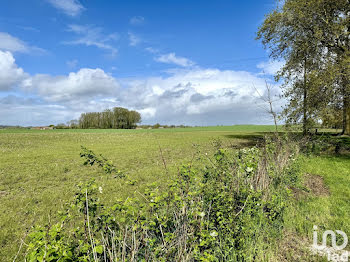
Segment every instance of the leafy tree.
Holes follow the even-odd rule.
[[[341,108],[332,107],[328,107],[324,109],[323,109],[321,113],[320,114],[320,118],[322,122],[322,126],[328,128],[342,129],[342,112]]]
[[[129,128],[136,128],[136,124],[141,122],[141,116],[138,112],[133,110],[134,111],[129,111],[128,116],[128,124]]]
[[[305,135],[312,124],[327,107],[333,107],[341,101],[343,124],[343,133],[350,131],[346,130],[348,120],[350,99],[349,91],[350,79],[350,64],[349,55],[350,46],[349,29],[350,4],[349,0],[286,0],[281,7],[276,8],[272,13],[267,16],[263,24],[258,31],[257,38],[262,40],[263,45],[270,50],[272,59],[284,59],[285,65],[275,78],[284,80],[284,94],[289,100],[285,110],[287,121],[294,123],[301,121],[303,125],[303,131]]]
[[[58,124],[56,125],[56,129],[67,129],[67,126],[63,123]]]
[[[335,1],[327,0],[318,0],[316,6],[320,13],[322,12],[322,19],[319,20],[322,24],[321,37],[321,42],[330,55],[329,64],[331,65],[334,72],[335,86],[337,88],[337,92],[341,98],[342,108],[343,133],[350,134],[350,129],[349,125],[350,117],[350,0],[339,0]]]
[[[79,126],[84,129],[89,128],[102,128],[107,129],[111,128],[122,129],[131,129],[136,127],[136,124],[141,122],[141,117],[139,113],[135,111],[129,111],[128,109],[120,107],[116,107],[111,110],[107,109],[102,112],[95,112],[85,113],[81,114],[79,121]]]
[[[152,127],[155,129],[159,129],[161,125],[158,123],[157,123]]]
[[[284,113],[287,118],[287,122],[294,123],[303,122],[303,132],[305,135],[310,127],[310,122],[311,114],[314,104],[312,100],[315,90],[311,80],[316,71],[319,67],[319,62],[314,58],[322,53],[317,44],[318,42],[309,26],[312,21],[311,9],[312,1],[298,0],[288,0],[282,7],[275,10],[267,16],[263,24],[258,31],[257,38],[262,40],[263,45],[271,51],[270,56],[274,59],[282,59],[286,62],[284,66],[276,76],[277,80],[284,79],[284,95],[290,99],[285,109]]]
[[[75,129],[79,127],[79,121],[77,120],[71,120],[67,122],[67,126],[72,129]]]

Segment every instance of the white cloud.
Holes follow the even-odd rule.
[[[58,9],[63,12],[67,15],[72,16],[72,17],[77,16],[85,9],[78,0],[46,0],[57,9]]]
[[[141,44],[141,38],[140,38],[133,33],[129,32],[128,34],[130,47],[131,46],[135,46],[139,44],[140,42]]]
[[[40,100],[31,98],[24,98],[19,96],[9,95],[0,99],[0,104],[1,108],[0,113],[1,124],[10,125],[17,125],[19,124],[23,126],[38,125],[45,125],[61,123],[70,120],[75,117],[79,117],[73,112],[64,106],[53,104],[43,104]]]
[[[29,50],[29,49],[28,45],[21,40],[17,38],[12,36],[9,34],[4,32],[0,32],[0,50],[8,51],[13,52],[28,52]]]
[[[155,48],[151,47],[146,47],[145,50],[150,53],[152,54],[156,54],[159,53],[159,50]]]
[[[66,62],[67,66],[71,69],[77,68],[76,67],[78,63],[78,60],[76,59],[72,59],[74,60],[70,60]]]
[[[253,85],[259,90],[259,93],[264,94],[265,90],[265,80],[256,75],[248,72],[227,70],[223,71],[216,69],[203,69],[197,68],[189,70],[173,70],[168,77],[153,77],[142,79],[128,79],[120,80],[122,86],[126,86],[120,96],[120,100],[121,104],[139,111],[142,115],[143,120],[147,123],[183,124],[202,125],[230,124],[259,123],[269,123],[270,119],[260,108],[262,101],[258,98]]]
[[[76,34],[79,36],[77,39],[70,41],[65,41],[64,44],[75,45],[81,45],[92,46],[109,51],[112,56],[116,55],[118,51],[113,45],[113,41],[114,42],[119,39],[117,33],[108,34],[104,34],[102,28],[91,26],[85,26],[73,24],[68,26],[68,31]]]
[[[36,93],[41,97],[48,101],[54,102],[71,103],[77,103],[80,101],[92,100],[115,95],[119,87],[119,85],[115,78],[107,74],[102,70],[98,68],[94,69],[82,68],[76,73],[72,72],[65,76],[36,75],[26,80],[23,86],[25,90]]]
[[[0,51],[0,91],[9,90],[10,90],[19,84],[27,77],[27,73],[24,73],[23,69],[18,67],[15,62],[15,60],[13,56],[10,52],[6,51],[7,52]]]
[[[7,90],[13,86],[20,85],[26,97],[33,97],[37,99],[25,101],[18,98],[0,99],[0,107],[14,109],[7,116],[2,112],[0,116],[3,124],[14,124],[17,120],[19,124],[39,124],[64,122],[78,117],[83,112],[99,111],[116,106],[120,106],[139,111],[143,119],[143,123],[150,123],[204,125],[258,123],[271,123],[271,119],[261,110],[262,102],[253,86],[264,96],[265,90],[265,80],[261,75],[243,71],[195,68],[170,70],[166,76],[139,78],[116,78],[99,69],[82,68],[76,72],[72,72],[67,75],[56,76],[48,75],[36,75],[30,76],[17,66],[13,57],[9,52],[0,52],[0,89]],[[279,88],[276,92],[278,96]]]
[[[263,73],[270,75],[274,75],[283,67],[285,63],[282,61],[278,61],[270,60],[267,62],[262,62],[257,65],[258,68],[261,69],[262,69]]]
[[[170,53],[162,55],[161,55],[155,58],[155,61],[164,63],[173,64],[184,67],[189,67],[194,65],[195,63],[187,58],[181,57],[176,56],[175,53]]]
[[[141,16],[135,16],[131,18],[129,22],[130,22],[130,24],[135,26],[144,24],[145,20],[145,18]]]
[[[141,114],[142,118],[149,119],[155,116],[156,112],[156,109],[154,108],[143,108],[145,109],[140,109],[137,111]]]
[[[43,54],[47,52],[44,49],[29,45],[25,42],[5,32],[0,32],[0,50],[5,51],[10,51],[11,53],[15,53],[17,52],[22,53],[39,54]]]

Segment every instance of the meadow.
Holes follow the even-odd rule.
[[[127,172],[133,180],[138,180],[137,186],[142,186],[148,183],[169,179],[164,171],[164,164],[162,158],[164,158],[168,169],[174,170],[183,163],[190,161],[199,150],[206,151],[212,148],[211,143],[218,138],[226,143],[243,144],[249,142],[244,135],[260,132],[267,132],[273,130],[273,126],[239,126],[227,127],[206,127],[148,130],[118,130],[104,129],[50,130],[4,129],[0,131],[0,195],[1,199],[0,210],[0,261],[6,261],[17,252],[20,242],[26,235],[28,231],[33,225],[42,223],[54,217],[56,212],[61,209],[66,201],[73,198],[77,183],[91,179],[95,177],[109,195],[105,195],[107,201],[112,201],[119,197],[126,196],[130,190],[135,190],[135,186],[128,186],[102,173],[98,170],[92,170],[83,165],[79,155],[82,145],[112,160],[117,167]]]
[[[0,261],[12,261],[32,226],[55,220],[57,212],[64,209],[67,202],[73,199],[77,184],[94,178],[103,189],[102,200],[106,203],[113,203],[116,199],[128,197],[131,192],[142,191],[146,184],[156,182],[162,183],[169,180],[182,164],[191,162],[199,156],[213,151],[213,145],[219,139],[224,146],[238,148],[254,146],[265,133],[273,131],[274,126],[252,126],[233,126],[203,127],[148,130],[79,130],[44,130],[8,129],[0,130]],[[350,158],[346,156],[339,157],[331,156],[305,156],[302,165],[303,173],[321,176],[329,193],[317,196],[312,190],[301,198],[291,204],[285,230],[301,239],[312,239],[312,225],[318,225],[327,229],[340,229],[350,234],[350,222],[348,216],[350,209],[349,193],[350,177]],[[82,145],[109,159],[133,181],[132,185],[125,184],[119,180],[105,174],[97,168],[87,168],[79,156]],[[296,254],[288,254],[292,257]]]

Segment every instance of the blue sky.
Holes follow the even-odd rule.
[[[269,79],[282,63],[269,62],[268,54],[254,36],[265,15],[275,7],[275,0],[237,1],[220,0],[216,1],[154,1],[30,0],[4,0],[0,12],[0,124],[40,125],[55,124],[78,118],[81,112],[98,111],[115,106],[123,106],[141,112],[144,123],[203,125],[255,123],[269,123],[268,117],[262,115],[256,90],[264,94],[264,77]]]

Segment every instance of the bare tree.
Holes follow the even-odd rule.
[[[273,118],[275,128],[275,132],[277,135],[278,131],[278,116],[274,108],[273,104],[277,101],[281,99],[280,97],[276,98],[272,95],[273,86],[269,84],[268,83],[266,79],[265,78],[265,83],[266,95],[262,95],[257,88],[256,88],[253,83],[253,86],[259,97],[265,104],[262,106],[261,107],[263,110]]]

